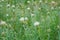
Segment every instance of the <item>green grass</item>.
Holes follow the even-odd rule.
[[[59,18],[60,20],[59,16],[60,18],[60,0],[0,0],[0,40],[60,40],[60,27],[59,22],[60,24]]]

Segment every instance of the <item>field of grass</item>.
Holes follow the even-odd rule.
[[[60,40],[60,27],[59,22],[60,24],[59,18],[60,20],[59,16],[60,18],[60,0],[0,0],[0,40]]]

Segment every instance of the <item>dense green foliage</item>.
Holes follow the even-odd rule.
[[[60,0],[0,0],[0,40],[60,40],[60,28],[59,23],[60,9]]]

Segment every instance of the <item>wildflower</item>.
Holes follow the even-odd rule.
[[[30,1],[27,1],[27,3],[30,3]]]
[[[23,21],[24,21],[24,17],[22,17],[18,20]]]
[[[27,21],[28,19],[28,17],[22,17],[18,20],[23,21]]]
[[[26,8],[29,10],[30,10],[30,7]]]
[[[0,25],[3,25],[7,23],[4,21],[0,21]]]
[[[6,14],[6,16],[9,16],[9,14]]]
[[[50,6],[54,6],[54,7],[58,5],[57,2],[53,1],[52,0],[50,4],[52,5]]]
[[[53,1],[50,3],[54,4],[57,2]]]
[[[3,1],[5,0],[0,0]]]
[[[37,8],[40,10],[41,10],[41,8]]]
[[[1,35],[4,36],[5,34],[5,32],[2,32]]]
[[[38,26],[40,24],[37,20],[34,24],[34,26]]]
[[[26,16],[25,18],[26,22],[28,19]]]
[[[52,11],[54,8],[55,7],[51,7]]]
[[[43,0],[38,1],[41,3],[42,1]]]
[[[51,13],[49,12],[48,10],[47,14]]]
[[[7,4],[7,7],[11,6],[9,5],[11,4]]]
[[[32,16],[36,15],[32,13],[31,16]]]
[[[45,1],[45,3],[48,3],[48,1]]]
[[[60,28],[59,24],[58,26],[57,24],[57,28]]]
[[[16,5],[12,5],[13,9],[15,6]]]

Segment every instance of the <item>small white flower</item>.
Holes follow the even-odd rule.
[[[36,15],[32,13],[31,16],[32,16]]]
[[[38,26],[40,23],[36,21],[34,24],[34,26]]]
[[[29,10],[30,10],[30,7],[26,8]]]
[[[22,17],[18,20],[23,21],[24,21],[24,17]]]
[[[28,17],[25,17],[25,20],[28,20]]]
[[[51,3],[55,4],[57,2],[53,1]]]
[[[51,13],[48,11],[47,14],[48,15]]]
[[[5,21],[1,21],[0,24],[1,25],[7,24],[6,23]]]
[[[52,11],[54,8],[55,7],[51,7]]]
[[[60,28],[59,24],[58,26],[57,24],[57,28]]]
[[[40,10],[41,10],[41,8],[37,8]]]
[[[3,35],[6,33],[4,32],[0,33]]]
[[[11,6],[9,5],[11,4],[7,4],[7,7]]]
[[[48,1],[45,1],[45,3],[48,3]]]
[[[30,3],[30,1],[27,1],[27,3]]]
[[[43,0],[38,1],[41,3],[42,1]]]
[[[51,13],[49,12],[48,10],[47,14]]]
[[[19,20],[23,22],[28,20],[28,17],[21,17]]]
[[[3,1],[5,0],[0,0]]]
[[[13,9],[15,6],[16,5],[12,5]]]
[[[9,16],[9,14],[6,14],[6,16]]]

